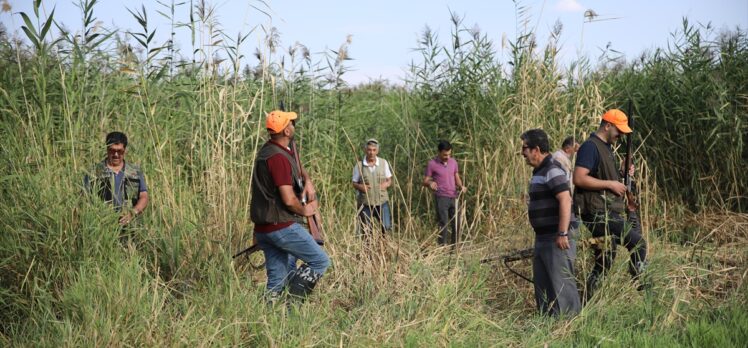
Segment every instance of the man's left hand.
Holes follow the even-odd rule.
[[[126,213],[122,215],[122,216],[119,220],[119,224],[123,226],[127,225],[128,224],[134,219],[135,215],[133,212],[126,212]]]
[[[467,187],[465,186],[461,186],[460,188],[460,192],[463,193],[467,192]]]
[[[561,250],[565,250],[570,248],[569,240],[568,236],[557,236],[556,240],[556,244]]]
[[[308,202],[315,201],[316,199],[316,190],[314,186],[311,181],[312,180],[307,180],[305,183],[302,193],[302,197],[306,197],[307,201]]]

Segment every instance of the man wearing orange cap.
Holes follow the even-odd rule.
[[[646,244],[638,228],[625,227],[623,216],[625,207],[624,196],[628,188],[620,181],[621,175],[611,146],[624,134],[632,133],[626,114],[617,109],[611,109],[603,115],[599,128],[579,148],[574,169],[573,180],[575,186],[574,203],[584,224],[591,232],[594,237],[610,236],[614,243],[607,247],[595,247],[594,252],[595,264],[587,280],[586,299],[590,298],[599,285],[605,273],[609,270],[616,255],[616,245],[623,244],[631,254],[630,272],[635,279],[643,272],[646,264]]]
[[[250,209],[251,220],[255,223],[254,235],[265,256],[265,265],[268,278],[267,289],[271,301],[279,298],[287,284],[289,293],[296,298],[303,299],[309,295],[330,264],[328,256],[315,241],[306,228],[302,225],[303,217],[314,215],[318,205],[315,195],[315,189],[307,173],[297,164],[293,150],[290,146],[295,133],[295,121],[298,115],[293,112],[273,111],[266,116],[266,127],[271,137],[259,151],[255,162],[251,190],[252,195]],[[305,263],[297,269],[296,259],[301,259]],[[308,202],[303,204],[299,197],[306,197]]]

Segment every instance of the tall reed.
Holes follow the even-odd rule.
[[[659,182],[661,165],[648,154],[639,156],[644,224],[650,241],[655,292],[643,295],[627,284],[626,263],[620,257],[602,293],[576,319],[556,321],[534,315],[532,288],[499,265],[480,265],[480,258],[532,244],[532,232],[527,222],[525,198],[530,169],[519,155],[519,133],[531,127],[544,127],[555,145],[568,135],[582,136],[595,128],[600,112],[618,103],[617,95],[611,96],[608,80],[625,76],[612,72],[599,77],[584,63],[571,73],[558,66],[555,46],[563,28],[554,29],[550,46],[538,49],[532,32],[524,31],[512,43],[511,65],[500,62],[494,44],[476,28],[466,28],[454,13],[448,43],[442,44],[433,32],[425,32],[420,43],[423,60],[412,65],[411,84],[403,88],[379,82],[350,88],[342,83],[348,64],[340,48],[333,56],[309,54],[315,50],[296,43],[284,52],[279,33],[264,24],[252,33],[260,35],[259,64],[250,68],[239,52],[247,37],[222,29],[209,0],[180,7],[173,3],[165,14],[175,29],[193,33],[194,46],[186,53],[152,38],[151,8],[132,10],[142,30],[125,35],[113,29],[95,28],[96,1],[82,2],[85,41],[72,33],[49,29],[36,44],[26,45],[0,40],[0,191],[6,198],[0,207],[0,337],[2,345],[275,346],[324,345],[409,345],[508,346],[556,344],[738,345],[747,339],[745,309],[746,216],[725,211],[715,215],[694,215],[678,201],[665,200],[672,192]],[[249,243],[253,227],[247,216],[254,154],[265,139],[264,115],[282,102],[300,115],[298,137],[303,160],[319,191],[333,266],[307,304],[292,308],[267,306],[263,298],[265,273],[229,256]],[[106,205],[82,193],[82,174],[104,156],[103,136],[113,129],[129,134],[128,159],[143,166],[152,202],[132,230],[133,244],[120,244],[116,214]],[[356,207],[350,169],[362,157],[361,143],[371,136],[382,141],[381,156],[389,160],[395,175],[390,193],[395,225],[393,232],[362,239],[356,233]],[[463,242],[454,249],[437,246],[432,194],[420,186],[425,164],[434,155],[438,138],[451,140],[469,191],[460,201],[463,209]],[[29,20],[43,29],[53,18],[38,10]],[[580,250],[580,281],[590,259]],[[689,238],[660,238],[680,234],[686,228]],[[56,33],[65,38],[56,45],[49,45]],[[732,52],[741,58],[746,50],[739,45]],[[529,263],[516,265],[522,272],[530,272]],[[522,9],[519,23],[532,13]]]

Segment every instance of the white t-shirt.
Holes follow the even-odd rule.
[[[376,168],[376,167],[380,165],[380,160],[377,156],[373,165],[369,165],[365,157],[362,161],[362,165],[367,168],[372,173]],[[352,182],[358,183],[361,179],[361,174],[359,171],[359,165],[357,164],[353,166]],[[384,171],[385,169],[385,177],[388,178],[392,177],[392,175],[388,162],[383,160],[385,166]]]

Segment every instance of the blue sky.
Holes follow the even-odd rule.
[[[336,49],[351,35],[348,64],[352,70],[343,76],[351,84],[382,78],[395,82],[401,81],[410,62],[419,57],[413,50],[421,33],[427,25],[438,33],[442,42],[446,44],[451,29],[450,10],[463,17],[466,27],[477,26],[493,40],[500,51],[502,36],[513,41],[518,26],[514,1],[438,0],[431,1],[411,0],[346,1],[334,0],[300,1],[205,0],[216,9],[217,19],[223,30],[231,37],[256,29],[248,39],[244,52],[247,64],[254,65],[258,62],[252,55],[264,36],[260,27],[276,27],[280,34],[282,51],[297,42],[307,45],[316,61],[322,59],[320,53],[328,49]],[[663,1],[553,0],[543,1],[520,1],[520,5],[528,7],[530,16],[529,27],[534,30],[541,44],[545,42],[554,23],[558,20],[563,24],[561,62],[571,62],[581,55],[595,60],[606,45],[633,59],[646,49],[665,47],[673,32],[680,28],[684,16],[694,23],[711,23],[716,32],[737,27],[748,28],[748,0]],[[155,11],[164,9],[155,0],[135,1],[102,0],[95,9],[95,14],[105,27],[123,30],[137,30],[137,23],[127,11],[145,5],[150,20],[157,29],[156,42],[165,42],[169,31],[168,22]],[[75,0],[43,0],[44,8],[47,12],[56,7],[55,19],[74,31],[81,30],[81,15]],[[0,20],[12,32],[20,34],[21,17],[3,11]],[[9,3],[13,13],[21,11],[32,13],[30,0],[0,0]],[[178,28],[178,42],[184,54],[189,54],[191,47],[187,30]],[[188,4],[178,7],[176,16],[179,21],[188,21]],[[585,23],[584,12],[589,9],[597,13],[599,21]],[[503,62],[508,58],[508,48],[499,54]],[[263,14],[258,8],[270,15]]]

